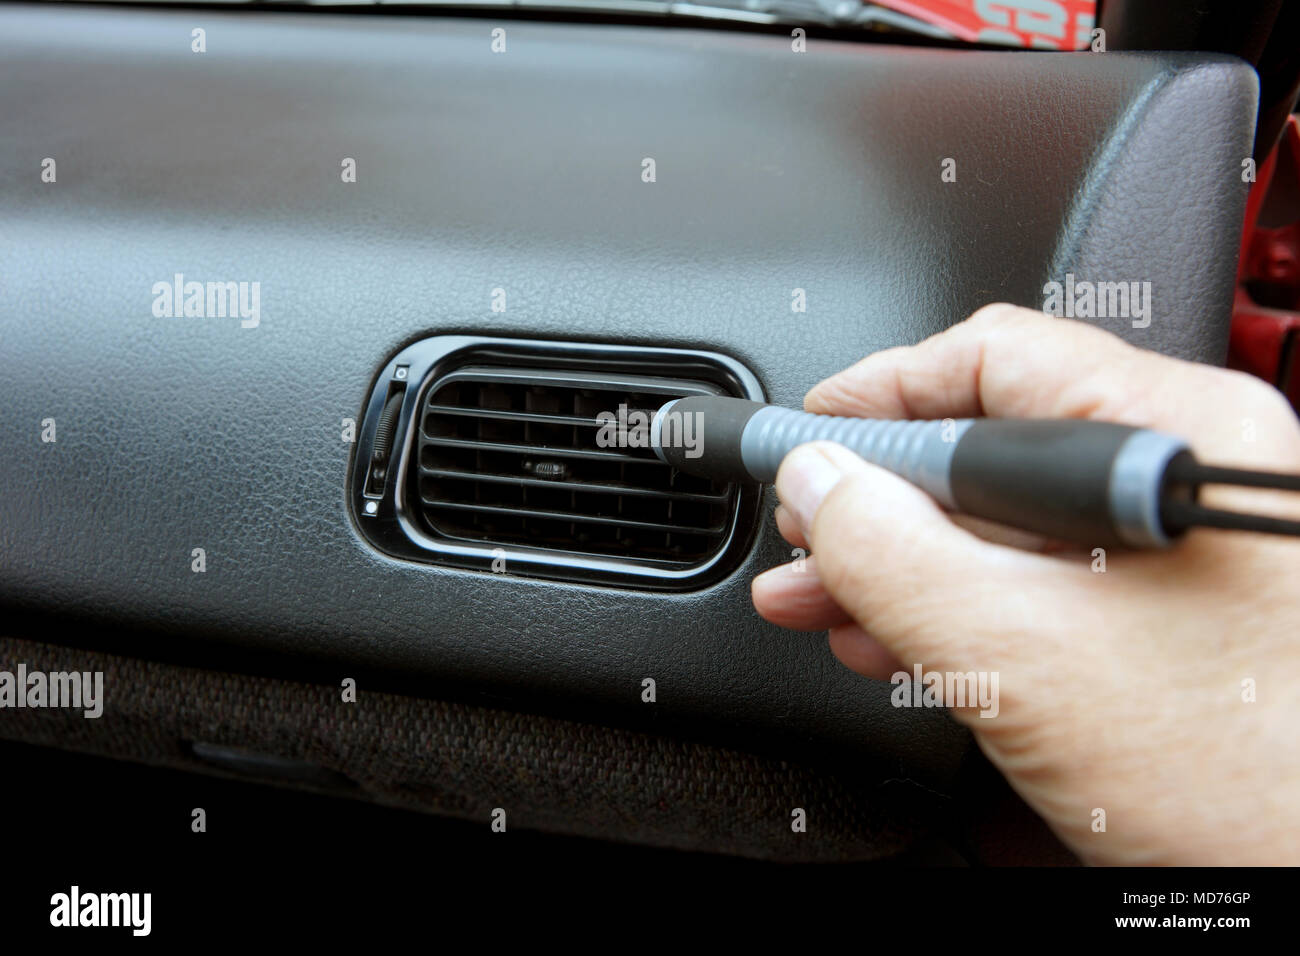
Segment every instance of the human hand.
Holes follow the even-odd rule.
[[[921,664],[925,672],[997,674],[997,715],[981,716],[977,705],[953,708],[994,764],[1083,860],[1101,864],[1300,864],[1300,541],[1255,534],[1194,529],[1170,550],[1097,553],[946,514],[925,493],[835,444],[814,442],[787,455],[777,478],[778,525],[789,543],[813,552],[801,571],[788,564],[754,580],[753,601],[761,616],[784,627],[828,631],[832,651],[849,668],[879,680]],[[920,345],[879,352],[811,389],[804,404],[810,412],[878,418],[1075,417],[1149,427],[1186,438],[1202,462],[1300,473],[1300,424],[1280,393],[1250,376],[1144,352],[1099,329],[1007,305],[995,305]],[[1207,488],[1201,500],[1218,507],[1300,516],[1297,504],[1282,493]]]

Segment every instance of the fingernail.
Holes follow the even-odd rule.
[[[761,573],[754,578],[751,583],[751,594],[757,596],[762,591],[771,586],[776,579],[774,572],[780,569],[776,568]]]
[[[793,513],[804,533],[809,532],[813,518],[825,497],[843,476],[843,472],[825,456],[815,449],[804,448],[793,451],[783,463],[780,487],[781,502]]]

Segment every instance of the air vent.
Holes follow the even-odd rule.
[[[733,360],[712,353],[441,336],[410,347],[394,359],[373,392],[359,447],[364,452],[377,442],[380,460],[395,395],[403,396],[393,464],[354,483],[360,528],[371,541],[393,554],[495,572],[649,587],[701,587],[733,568],[749,545],[757,507],[758,487],[713,482],[678,472],[632,441],[610,444],[610,420],[635,423],[671,399],[707,393],[762,397],[754,376]]]
[[[682,566],[698,564],[716,550],[728,531],[737,488],[678,473],[644,447],[599,447],[603,413],[625,423],[650,414],[666,401],[707,390],[669,381],[629,376],[615,380],[565,369],[542,374],[499,368],[468,368],[452,374],[434,384],[421,408],[415,490],[423,518],[431,531],[449,537],[671,563]],[[603,433],[612,436],[617,430],[606,424]]]

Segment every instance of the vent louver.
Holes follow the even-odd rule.
[[[754,377],[731,359],[700,352],[444,337],[413,345],[396,358],[372,396],[370,410],[390,408],[394,393],[403,396],[396,478],[375,488],[374,477],[359,497],[362,531],[389,553],[475,568],[606,583],[677,588],[702,586],[734,566],[749,545],[759,496],[758,487],[714,482],[679,472],[642,447],[601,447],[601,413],[650,414],[666,402],[689,395],[720,394],[762,397]],[[367,420],[360,451],[371,429]]]
[[[481,367],[459,370],[432,386],[422,406],[418,435],[417,495],[424,519],[433,531],[451,537],[691,565],[709,556],[727,533],[737,488],[680,473],[662,462],[647,448],[599,447],[600,413],[651,413],[669,399],[712,391],[654,379],[627,376],[616,380],[566,370],[543,374]]]

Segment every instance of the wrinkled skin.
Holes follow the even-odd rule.
[[[998,714],[987,718],[970,706],[952,711],[1008,780],[1084,861],[1096,864],[1300,864],[1300,539],[1195,529],[1169,551],[1107,551],[1103,573],[1091,548],[1064,545],[947,514],[925,494],[837,445],[815,442],[788,455],[777,478],[778,526],[791,545],[812,551],[803,572],[787,564],[755,578],[752,597],[759,613],[780,626],[829,632],[830,648],[847,667],[885,681],[896,671],[997,672],[999,680]],[[1279,392],[1249,376],[1147,353],[1091,326],[997,304],[917,346],[880,352],[812,388],[804,405],[811,412],[881,418],[1077,417],[1150,427],[1184,437],[1202,462],[1300,473],[1300,423]],[[1300,494],[1209,488],[1201,499],[1211,505],[1300,517]]]

